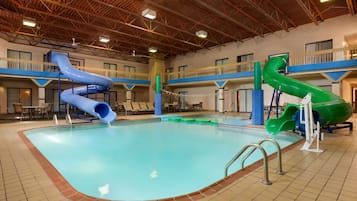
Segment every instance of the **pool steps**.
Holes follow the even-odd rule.
[[[263,156],[264,173],[264,177],[262,181],[262,183],[267,185],[271,185],[273,183],[269,180],[268,167],[268,156],[265,150],[261,145],[266,142],[270,142],[274,144],[277,148],[278,165],[278,169],[277,174],[282,175],[286,174],[283,172],[282,167],[282,163],[281,148],[277,141],[271,138],[266,138],[261,140],[257,143],[253,143],[245,145],[230,161],[226,164],[224,174],[226,178],[228,175],[228,170],[230,166],[248,150],[248,148],[253,147],[244,157],[241,164],[242,168],[244,168],[244,163],[247,158],[257,149],[258,149],[262,152]]]

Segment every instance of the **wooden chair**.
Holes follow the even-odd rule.
[[[43,103],[45,104],[41,105],[45,107],[41,107],[38,111],[38,113],[43,119],[46,114],[48,120],[49,118],[50,120],[49,115],[52,111],[52,104],[50,103]]]
[[[13,103],[14,110],[14,114],[20,115],[20,120],[22,120],[25,116],[25,114],[29,114],[29,111],[25,111],[22,106],[22,103]]]

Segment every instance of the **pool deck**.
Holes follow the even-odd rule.
[[[322,153],[318,153],[299,151],[301,144],[283,153],[283,168],[286,173],[285,175],[278,175],[274,172],[277,168],[277,160],[272,158],[269,162],[269,178],[273,185],[265,185],[260,182],[263,177],[263,167],[258,168],[225,186],[219,186],[208,191],[199,192],[196,197],[181,197],[181,200],[220,201],[251,200],[280,200],[284,201],[295,200],[304,200],[308,201],[315,200],[328,201],[336,200],[353,201],[357,200],[357,193],[356,189],[357,183],[357,115],[354,115],[349,121],[354,122],[354,131],[351,132],[347,129],[336,130],[332,135],[325,132],[325,138],[320,147],[325,151]],[[41,165],[18,135],[18,131],[39,127],[50,126],[54,125],[52,121],[17,121],[19,122],[0,123],[0,201],[40,201],[44,200],[53,201],[57,201],[68,200],[58,189],[44,170]],[[152,118],[154,115],[131,115],[124,118],[130,120],[148,118]],[[73,195],[73,200],[87,200],[82,198],[77,198]],[[64,124],[64,120],[59,122]]]

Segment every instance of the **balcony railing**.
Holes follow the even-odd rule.
[[[58,72],[58,68],[57,64],[50,63],[46,62],[42,62],[29,60],[24,60],[11,58],[7,58],[1,57],[0,60],[0,68],[5,68],[21,70],[41,72]],[[118,78],[137,79],[148,80],[148,73],[140,72],[130,72],[118,70],[113,70],[101,68],[97,68],[84,66],[73,66],[76,68],[80,70],[101,75],[113,78]]]
[[[184,71],[176,71],[170,72],[165,75],[168,80],[174,79],[187,78],[212,75],[233,73],[251,71],[253,71],[255,62],[261,62],[263,67],[266,61],[267,60],[255,60],[253,61],[249,61],[236,63],[232,63],[218,66],[214,66],[195,68],[188,68]],[[307,53],[301,56],[295,55],[289,57],[289,66],[297,66],[307,64],[315,64],[327,62],[346,60],[349,60],[353,58],[352,53],[357,52],[357,46],[351,46],[353,47],[348,47],[332,49],[324,50],[315,52]]]

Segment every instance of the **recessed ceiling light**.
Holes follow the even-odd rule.
[[[196,32],[196,36],[203,39],[206,38],[207,38],[208,34],[206,31],[202,30]]]
[[[156,11],[152,10],[148,8],[142,11],[142,16],[143,16],[149,19],[153,19],[152,20],[156,18]]]
[[[23,25],[26,26],[31,27],[35,27],[36,26],[36,22],[35,19],[29,18],[24,18],[23,21]]]
[[[100,36],[99,39],[99,41],[104,43],[108,43],[110,40],[108,36]]]
[[[155,47],[149,47],[148,50],[148,52],[153,53],[155,53],[159,50]]]
[[[324,3],[329,1],[331,0],[320,0],[320,3]]]

